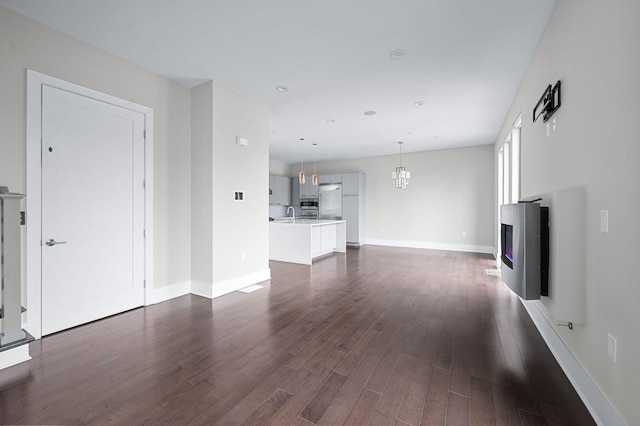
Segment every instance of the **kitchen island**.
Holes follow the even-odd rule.
[[[342,220],[319,220],[300,219],[289,221],[276,221],[270,222],[270,242],[269,259],[279,261],[311,265],[314,258],[336,252],[341,253],[346,253],[346,222]]]

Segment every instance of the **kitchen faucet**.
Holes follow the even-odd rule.
[[[292,221],[295,222],[295,208],[293,206],[289,206],[288,208],[287,206],[286,214],[289,214],[289,209],[293,210],[292,211]]]

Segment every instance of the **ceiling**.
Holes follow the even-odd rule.
[[[0,0],[0,4],[67,34],[190,87],[212,80],[229,87],[270,109],[270,158],[288,163],[311,160],[332,160],[398,154],[398,141],[403,141],[403,153],[494,143],[556,1],[552,0],[134,0]],[[289,90],[280,93],[276,86],[283,86]],[[375,115],[365,115],[365,111],[375,111]]]

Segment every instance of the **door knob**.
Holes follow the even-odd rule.
[[[45,244],[48,246],[54,246],[60,244],[65,244],[68,242],[64,241],[55,241],[54,239],[50,239],[45,242]]]

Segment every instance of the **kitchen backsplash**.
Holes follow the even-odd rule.
[[[269,205],[269,217],[274,217],[274,218],[278,217],[282,217],[286,216],[286,212],[287,206],[281,205]],[[297,215],[297,210],[296,213]]]

